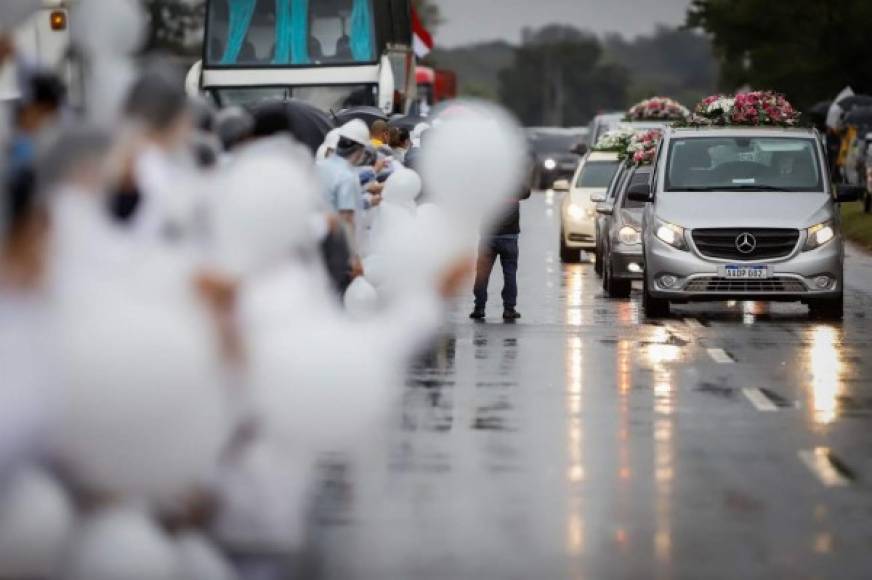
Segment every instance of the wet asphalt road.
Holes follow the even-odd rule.
[[[318,541],[324,577],[348,580],[455,579],[866,579],[872,577],[872,260],[853,254],[848,263],[847,315],[843,324],[812,323],[801,304],[680,305],[669,320],[649,325],[641,315],[638,288],[629,300],[606,300],[591,264],[561,266],[557,253],[559,199],[539,193],[524,206],[520,275],[522,322],[505,325],[500,319],[498,268],[491,289],[490,320],[482,325],[467,321],[472,298],[458,302],[440,346],[412,371],[392,429],[369,447],[337,501]]]

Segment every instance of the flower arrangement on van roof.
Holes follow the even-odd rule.
[[[663,137],[662,131],[658,129],[643,131],[638,131],[631,137],[621,158],[629,164],[638,165],[640,166],[653,164],[656,156],[657,149]]]
[[[631,122],[654,121],[684,121],[690,118],[691,114],[689,110],[678,102],[673,99],[665,97],[653,97],[642,101],[630,108],[624,120]]]
[[[609,131],[602,135],[594,146],[592,151],[599,152],[611,152],[620,154],[625,152],[630,141],[636,131],[628,126],[620,126]]]
[[[698,104],[690,120],[691,126],[763,126],[790,127],[798,125],[800,114],[783,95],[772,91],[754,91],[736,94],[732,97],[717,95],[710,96]]]

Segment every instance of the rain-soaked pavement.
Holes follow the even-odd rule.
[[[557,253],[559,200],[539,193],[525,205],[520,277],[522,322],[504,325],[498,299],[491,303],[489,322],[475,325],[466,319],[472,300],[458,303],[440,346],[413,370],[390,432],[367,444],[366,459],[351,468],[353,483],[324,502],[328,508],[318,542],[324,578],[349,580],[460,579],[869,579],[872,570],[872,260],[855,254],[850,257],[846,320],[842,325],[809,322],[804,306],[789,304],[694,305],[676,308],[672,319],[650,324],[641,317],[638,290],[630,300],[606,300],[591,265],[561,266]],[[490,293],[498,298],[497,272]]]

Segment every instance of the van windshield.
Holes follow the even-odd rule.
[[[666,176],[666,191],[769,191],[824,192],[824,182],[815,139],[809,138],[787,137],[707,137],[699,138],[673,139],[670,143]]]
[[[210,0],[208,6],[208,27],[205,62],[207,66],[239,67],[266,67],[309,66],[321,64],[355,64],[375,62],[376,55],[374,18],[372,0]]]

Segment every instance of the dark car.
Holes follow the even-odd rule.
[[[553,189],[555,182],[562,179],[571,180],[587,147],[585,143],[587,129],[539,128],[534,128],[527,131],[529,147],[534,160],[532,185],[537,189]]]

